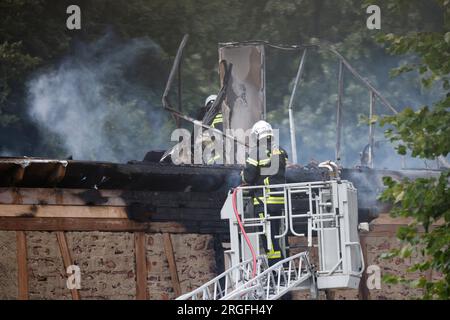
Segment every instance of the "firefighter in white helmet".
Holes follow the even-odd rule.
[[[213,94],[211,95],[209,95],[205,100],[204,106],[206,107],[212,105],[213,102],[217,99],[217,95]]]
[[[274,144],[274,138],[273,130],[270,124],[265,121],[261,120],[254,124],[252,128],[252,134],[256,139],[256,149],[250,150],[245,167],[241,174],[242,178],[244,184],[253,185],[268,185],[282,184],[286,183],[285,173],[288,156],[285,150]],[[261,218],[264,218],[264,206],[266,203],[267,209],[267,213],[271,216],[280,216],[284,206],[284,196],[280,195],[269,195],[264,198],[262,189],[258,189],[253,195],[253,201],[255,213]],[[280,234],[280,229],[281,219],[270,220],[271,244],[269,248],[267,245],[267,236],[263,243],[268,259],[270,265],[274,264],[282,259],[280,240],[273,236]],[[271,191],[280,191],[278,190],[272,190],[266,186],[266,194]]]
[[[217,98],[217,95],[216,95],[212,94],[214,95],[210,95],[205,99],[204,103],[200,109],[199,107],[199,109],[196,116],[196,120],[202,121],[205,115],[212,106],[214,102]]]
[[[212,127],[221,131],[223,131],[223,116],[221,112],[220,111],[214,116],[213,120],[209,125]],[[210,107],[211,108],[213,104],[217,98],[217,95],[211,95],[207,97],[205,101],[205,105],[206,111],[208,111]]]

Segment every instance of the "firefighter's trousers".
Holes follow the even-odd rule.
[[[270,267],[283,259],[280,243],[281,238],[275,239],[275,236],[280,234],[281,219],[274,219],[270,221],[270,228],[272,247],[268,249],[267,242],[267,238],[265,234],[262,238],[263,246],[267,256]],[[267,210],[268,214],[272,217],[277,216],[281,216],[282,212],[284,208],[284,204],[267,204]],[[261,218],[264,217],[264,204],[259,204],[254,206],[255,213]]]

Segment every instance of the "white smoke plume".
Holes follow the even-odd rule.
[[[164,142],[162,123],[166,123],[160,104],[153,102],[159,100],[160,95],[133,81],[134,77],[129,71],[140,70],[139,62],[148,55],[161,56],[160,49],[149,38],[134,39],[125,43],[116,41],[110,33],[94,43],[78,45],[75,53],[64,59],[56,68],[40,74],[30,81],[28,88],[29,114],[43,129],[57,135],[62,142],[68,154],[73,155],[74,159],[86,160],[125,161],[133,159],[142,159],[147,150],[162,147]]]
[[[0,157],[14,157],[15,155],[15,153],[10,150],[6,149],[0,149]]]

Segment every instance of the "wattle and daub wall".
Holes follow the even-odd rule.
[[[81,278],[79,294],[81,299],[136,299],[136,269],[135,238],[132,232],[95,232],[66,232],[67,241],[74,264],[80,266]],[[27,244],[29,299],[72,299],[71,292],[66,286],[67,276],[55,232],[41,232],[32,231],[26,232]],[[171,237],[179,282],[182,292],[190,291],[215,276],[217,272],[213,236],[201,234],[173,234]],[[159,233],[145,234],[146,270],[146,296],[150,299],[174,299],[175,294],[164,246],[163,234]],[[18,299],[18,276],[16,238],[16,231],[0,231],[0,299]]]
[[[137,299],[137,295],[136,238],[132,232],[101,232],[97,231],[81,232],[65,232],[69,250],[74,264],[80,267],[81,274],[79,294],[81,299]],[[28,299],[72,299],[71,292],[66,286],[67,275],[55,232],[26,231],[26,243],[28,290]],[[178,282],[182,293],[188,292],[217,275],[222,270],[218,264],[223,262],[217,259],[218,247],[213,235],[176,233],[170,235]],[[176,297],[176,285],[173,281],[165,248],[163,233],[145,233],[145,257],[146,261],[145,280],[145,295],[139,297],[151,299],[172,299]],[[391,225],[376,225],[377,230],[362,236],[367,265],[376,265],[380,267],[381,275],[387,273],[404,274],[407,268],[413,260],[399,260],[389,261],[381,259],[380,255],[398,245]],[[0,299],[15,299],[19,297],[17,244],[15,231],[0,231]],[[363,280],[360,290],[336,290],[326,296],[322,293],[321,298],[348,299],[408,299],[420,296],[420,291],[401,285],[388,285],[381,282],[381,288],[369,290]],[[293,299],[309,298],[307,293],[299,292],[292,295]],[[289,238],[292,245],[298,243],[299,238]]]

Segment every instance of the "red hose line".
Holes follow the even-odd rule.
[[[247,233],[246,233],[241,221],[238,210],[237,209],[236,200],[236,196],[238,188],[235,188],[232,194],[232,203],[234,212],[240,228],[245,240],[247,244],[250,249],[252,256],[252,260],[253,265],[252,272],[252,278],[254,278],[256,274],[257,267],[256,254],[249,238],[248,237]]]

